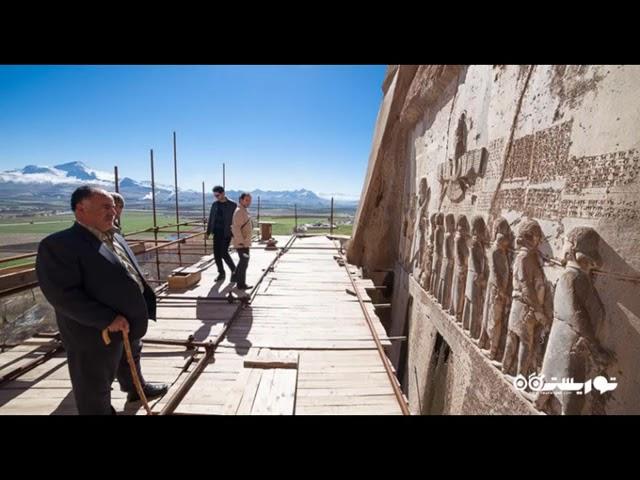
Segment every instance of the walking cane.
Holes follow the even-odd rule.
[[[127,361],[129,365],[135,387],[138,394],[148,415],[154,415],[149,405],[141,383],[137,371],[133,358],[130,342],[127,334],[123,333],[122,335]],[[111,342],[108,329],[106,327],[102,332],[102,338],[105,344],[108,346]]]

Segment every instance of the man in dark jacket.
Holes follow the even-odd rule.
[[[141,338],[145,335],[149,318],[156,319],[156,296],[145,280],[133,254],[124,238],[113,231],[113,221],[116,213],[113,198],[106,191],[83,185],[72,194],[71,206],[77,220],[71,228],[50,235],[40,243],[36,264],[36,270],[41,290],[56,311],[56,318],[66,353],[76,406],[80,414],[113,414],[110,392],[113,380],[117,377],[122,390],[128,392],[128,400],[133,401],[138,397],[123,351],[122,335],[128,335],[143,388],[148,399],[166,393],[167,386],[146,384],[140,373]],[[111,333],[112,342],[108,346],[104,344],[101,333],[106,327]]]
[[[238,204],[226,198],[224,188],[219,185],[213,188],[213,193],[216,200],[212,205],[207,226],[207,237],[213,233],[213,252],[219,275],[215,281],[220,281],[224,280],[226,276],[223,266],[223,259],[232,273],[231,282],[235,281],[234,274],[236,267],[228,251],[232,236],[231,227],[234,212]]]

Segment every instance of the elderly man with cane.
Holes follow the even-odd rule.
[[[128,392],[127,401],[134,401],[139,399],[132,373],[123,354],[123,337],[115,332],[128,336],[143,395],[151,399],[167,392],[167,385],[152,385],[144,382],[140,372],[141,339],[147,331],[148,319],[156,319],[156,296],[144,279],[136,260],[125,239],[112,229],[116,211],[112,196],[103,190],[85,185],[75,190],[71,198],[71,206],[76,218],[74,225],[68,229],[50,235],[39,244],[36,269],[41,290],[56,312],[56,318],[66,353],[76,406],[80,414],[115,414],[111,402],[111,384],[116,377],[123,391]],[[103,334],[105,329],[113,335],[106,345]]]

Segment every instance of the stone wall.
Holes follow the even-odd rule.
[[[604,309],[596,340],[616,358],[606,367],[606,376],[617,378],[617,388],[605,395],[602,413],[640,413],[640,315],[640,99],[640,66],[582,66],[500,65],[458,66],[390,66],[383,85],[385,94],[378,118],[365,184],[348,253],[350,261],[363,266],[366,272],[393,268],[395,280],[391,335],[409,332],[408,365],[405,369],[407,394],[414,411],[449,413],[525,413],[533,407],[529,399],[514,390],[495,362],[484,362],[477,344],[442,307],[422,280],[421,257],[429,256],[432,229],[427,218],[436,213],[482,217],[489,228],[498,217],[506,218],[515,235],[526,220],[536,220],[545,236],[538,248],[550,302],[563,269],[565,236],[577,226],[593,227],[599,237],[598,251],[603,263],[591,275]],[[399,346],[390,354],[398,369],[401,360]],[[407,316],[407,298],[413,297],[411,312]]]

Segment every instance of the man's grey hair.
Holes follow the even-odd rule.
[[[110,192],[110,194],[112,197],[116,205],[124,207],[125,206],[125,202],[124,197],[120,194],[116,192]]]

